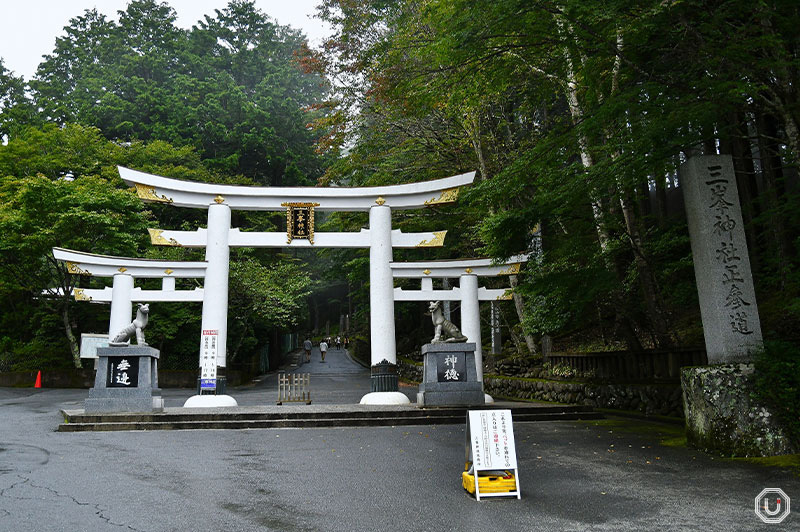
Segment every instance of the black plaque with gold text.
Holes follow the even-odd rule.
[[[287,209],[287,243],[291,243],[293,239],[307,239],[312,245],[314,242],[314,208],[320,204],[316,203],[299,203],[282,203]]]

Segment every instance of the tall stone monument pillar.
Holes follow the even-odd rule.
[[[451,306],[449,300],[442,301],[443,307],[443,314],[445,319],[452,322],[451,313]],[[450,284],[449,279],[445,277],[442,280],[442,289],[446,290],[451,288]]]
[[[726,155],[693,157],[680,167],[679,175],[684,195],[706,347],[710,366],[685,367],[680,371],[687,439],[692,446],[717,452],[748,456],[766,456],[794,451],[768,411],[766,406],[753,399],[754,379],[754,365],[748,363],[753,353],[762,347],[762,335],[732,158]]]
[[[753,351],[762,346],[762,336],[735,175],[731,155],[692,157],[680,167],[679,176],[684,196],[708,360],[710,364],[748,362]]]

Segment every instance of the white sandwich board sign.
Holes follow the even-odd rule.
[[[514,496],[521,499],[511,409],[493,409],[491,410],[469,410],[468,416],[467,438],[469,439],[467,461],[472,463],[472,470],[475,480],[475,496],[478,501],[481,497]],[[479,471],[513,471],[515,482],[516,490],[497,493],[488,493],[480,494]]]

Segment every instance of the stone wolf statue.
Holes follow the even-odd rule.
[[[467,342],[467,338],[461,332],[453,323],[445,319],[443,314],[441,301],[429,302],[429,310],[435,330],[435,335],[431,343]]]
[[[136,317],[133,322],[121,330],[111,342],[109,342],[109,346],[114,346],[118,347],[127,345],[127,341],[136,335],[137,345],[148,345],[145,341],[143,330],[148,323],[149,313],[149,304],[138,304],[138,308],[136,313]]]

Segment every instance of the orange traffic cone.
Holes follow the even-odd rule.
[[[40,388],[42,387],[41,378],[41,371],[38,371],[34,387],[36,388]]]

